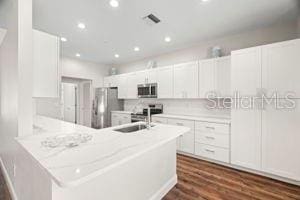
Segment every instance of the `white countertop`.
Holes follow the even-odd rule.
[[[117,128],[129,126],[125,125],[106,129],[98,130],[41,116],[36,116],[34,121],[35,131],[35,135],[21,137],[16,139],[21,145],[48,173],[59,186],[64,187],[75,186],[99,176],[107,171],[128,161],[170,141],[189,131],[190,128],[157,124],[149,130],[144,130],[134,133],[120,133],[113,130]],[[93,135],[92,140],[79,146],[72,148],[61,147],[57,148],[46,148],[40,144],[48,137],[64,134],[70,134],[72,133],[87,133]]]
[[[177,119],[190,120],[197,121],[210,122],[217,123],[230,124],[231,122],[231,121],[230,117],[212,116],[192,116],[182,115],[164,114],[157,114],[152,116],[155,117],[170,118]]]
[[[132,114],[134,112],[130,111],[111,111],[112,113],[125,114]]]

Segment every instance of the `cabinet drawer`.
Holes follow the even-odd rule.
[[[172,119],[168,119],[168,124],[173,125],[182,126],[191,128],[191,131],[194,131],[194,121],[186,120]]]
[[[229,129],[229,125],[227,124],[210,123],[208,122],[196,122],[195,125],[195,129],[198,130],[206,132],[211,132],[224,133],[229,134],[230,130]]]
[[[230,137],[229,139],[229,134],[228,134],[213,132],[202,131],[196,130],[195,133],[195,141],[199,143],[216,146],[219,147],[225,148],[229,148],[229,143]]]
[[[166,118],[152,117],[152,122],[157,123],[164,124],[168,124],[168,119]]]
[[[211,159],[223,162],[229,163],[229,150],[227,149],[216,147],[208,145],[201,144],[197,142],[195,144],[195,154],[199,156],[205,157]]]

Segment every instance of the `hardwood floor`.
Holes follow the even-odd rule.
[[[241,171],[225,167],[204,161],[180,155],[178,155],[177,163],[178,183],[162,200],[249,200],[300,200],[300,187],[288,184],[271,179]]]
[[[1,168],[0,169],[0,200],[11,200],[9,192],[6,184],[2,173]]]

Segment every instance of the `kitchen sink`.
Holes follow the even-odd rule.
[[[115,131],[125,133],[129,133],[136,132],[142,130],[147,129],[147,126],[144,124],[138,124],[140,125],[135,125],[122,128],[113,130]]]

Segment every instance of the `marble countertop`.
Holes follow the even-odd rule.
[[[114,131],[114,129],[129,126],[129,124],[116,127],[98,130],[41,116],[36,116],[34,120],[34,135],[24,137],[16,138],[17,142],[39,163],[41,167],[45,169],[54,181],[61,187],[67,187],[76,186],[92,179],[130,160],[164,144],[172,140],[189,131],[189,128],[185,127],[172,126],[168,125],[157,124],[149,130],[145,129],[134,133],[122,133]],[[90,134],[94,137],[88,142],[72,148],[63,147],[53,148],[42,147],[41,143],[48,137],[65,134],[80,133]]]
[[[178,119],[188,120],[199,121],[208,122],[217,123],[230,124],[231,122],[231,121],[230,117],[218,116],[193,116],[169,114],[157,114],[152,116],[155,117],[169,118]]]

